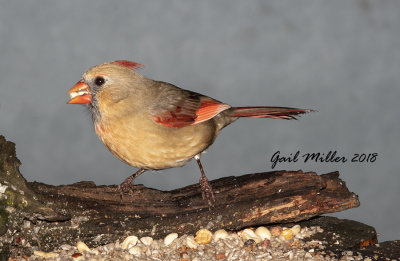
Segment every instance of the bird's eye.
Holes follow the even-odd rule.
[[[99,76],[95,78],[94,82],[97,86],[101,86],[105,83],[105,79],[103,77]]]

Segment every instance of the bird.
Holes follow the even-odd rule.
[[[221,130],[241,117],[285,119],[296,119],[296,115],[307,113],[314,110],[296,108],[263,106],[233,107],[228,104],[198,93],[178,87],[170,83],[149,79],[137,71],[145,67],[141,64],[125,60],[117,60],[97,65],[86,71],[81,78],[67,93],[70,97],[68,104],[79,104],[86,105],[91,114],[96,134],[112,154],[127,164],[140,169],[127,178],[117,187],[121,194],[133,192],[134,187],[133,182],[136,177],[148,170],[159,170],[183,166],[192,159],[196,160],[201,174],[200,183],[203,200],[207,201],[209,206],[213,206],[215,199],[212,188],[206,176],[199,156],[214,142]]]

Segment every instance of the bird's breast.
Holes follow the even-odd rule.
[[[126,163],[135,167],[147,169],[162,169],[181,166],[185,164],[192,158],[204,150],[213,143],[216,135],[216,129],[213,121],[209,121],[194,125],[186,126],[182,128],[172,128],[161,125],[144,116],[137,116],[107,121],[99,121],[95,123],[95,131],[104,144],[113,154]]]

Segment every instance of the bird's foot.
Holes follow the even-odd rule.
[[[120,193],[120,197],[122,201],[124,194],[129,194],[129,196],[132,196],[133,194],[134,189],[133,180],[132,176],[131,176],[127,178],[127,179],[117,186],[116,191],[119,191]]]
[[[206,200],[209,206],[210,207],[212,207],[214,205],[215,199],[213,191],[211,186],[206,176],[204,175],[205,176],[201,175],[203,176],[200,179],[200,183],[202,192],[202,196],[203,200]]]
[[[117,186],[116,191],[119,191],[120,193],[121,200],[123,199],[123,195],[125,194],[129,194],[129,196],[132,196],[134,191],[134,187],[133,183],[134,179],[145,171],[144,169],[141,169],[127,178],[119,185]]]

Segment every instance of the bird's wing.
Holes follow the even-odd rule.
[[[190,91],[181,89],[173,85],[160,82],[159,93],[158,100],[151,110],[152,117],[154,121],[165,126],[175,128],[181,128],[188,125],[191,125],[203,122],[212,118],[221,112],[231,107],[228,105],[206,96]]]

